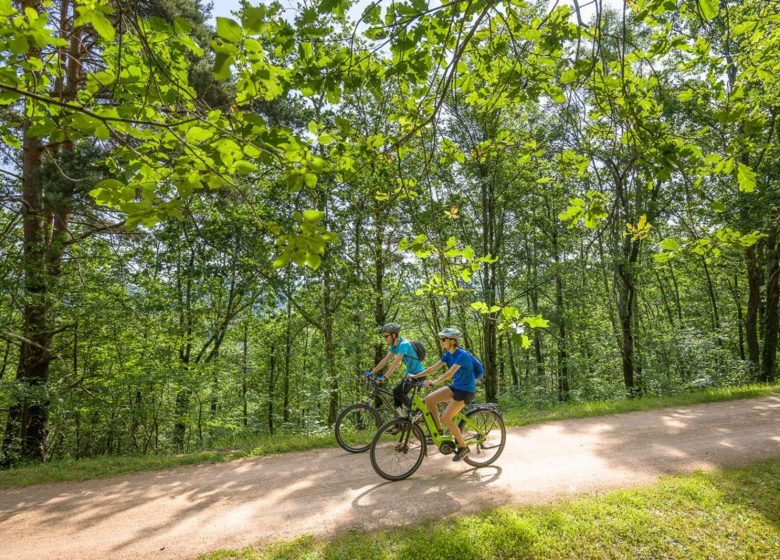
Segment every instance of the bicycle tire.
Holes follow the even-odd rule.
[[[342,410],[337,416],[334,428],[336,440],[343,449],[351,453],[361,453],[369,450],[373,436],[381,423],[381,417],[376,409],[366,403],[358,403],[349,406]]]
[[[386,480],[397,481],[405,479],[412,475],[420,466],[426,454],[426,447],[425,436],[419,425],[412,423],[410,419],[405,417],[398,417],[385,422],[377,431],[370,445],[370,456],[371,464],[377,474]]]
[[[477,426],[480,431],[485,433],[486,440],[474,445],[470,453],[462,460],[473,467],[485,467],[496,461],[503,451],[506,441],[506,428],[502,417],[497,411],[488,409],[477,409],[467,413],[466,417]],[[479,437],[477,432],[466,424],[464,420],[460,420],[459,427],[466,441]]]

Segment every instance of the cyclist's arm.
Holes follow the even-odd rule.
[[[428,374],[433,372],[441,368],[445,363],[440,360],[439,361],[417,374],[411,375],[409,377],[416,379],[427,376]]]
[[[395,357],[388,367],[388,368],[384,375],[385,379],[389,378],[394,372],[397,369],[403,358],[403,354],[399,353],[394,355]],[[393,354],[388,354],[389,356]]]
[[[455,364],[443,375],[435,380],[431,381],[431,385],[435,385],[442,384],[449,379],[453,377],[453,376],[457,371],[460,368],[460,364]]]
[[[371,370],[372,375],[375,375],[384,368],[388,361],[394,356],[392,353],[389,353],[384,356],[376,366]]]

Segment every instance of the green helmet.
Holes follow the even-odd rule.
[[[458,340],[462,337],[462,333],[458,329],[452,328],[446,328],[439,332],[438,336],[442,338],[446,338]]]
[[[391,333],[398,334],[401,328],[400,324],[391,322],[386,324],[379,329],[379,333]]]

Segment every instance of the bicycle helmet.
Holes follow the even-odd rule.
[[[462,337],[462,333],[458,329],[452,328],[446,328],[439,332],[438,336],[442,338],[446,338],[458,340]]]
[[[400,324],[391,322],[386,324],[379,329],[379,333],[391,333],[398,334],[401,328]]]

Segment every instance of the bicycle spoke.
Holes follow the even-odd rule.
[[[348,407],[341,412],[337,418],[335,426],[335,435],[340,446],[346,450],[355,453],[367,451],[370,445],[371,440],[380,423],[380,417],[377,411],[366,403],[359,403]]]
[[[473,466],[486,466],[492,463],[499,457],[503,450],[506,438],[506,430],[501,416],[496,411],[485,409],[478,409],[467,414],[467,420],[460,421],[460,427],[466,441],[472,446],[471,453],[463,460]]]
[[[377,432],[371,444],[370,454],[372,465],[379,475],[389,480],[401,480],[411,475],[420,465],[424,457],[424,438],[421,434],[419,427],[412,425],[407,418],[398,418],[385,423]]]

